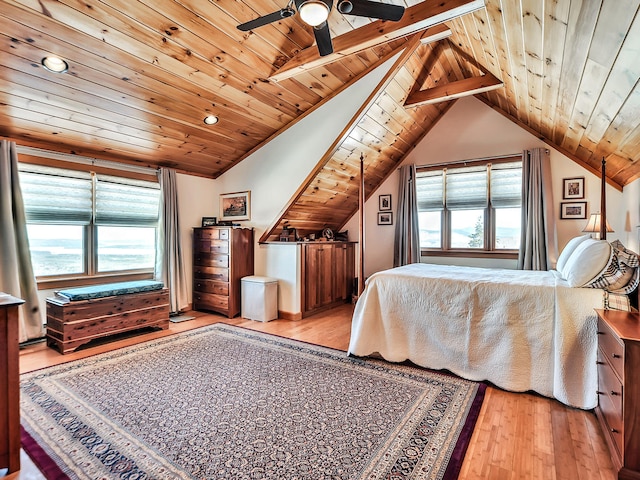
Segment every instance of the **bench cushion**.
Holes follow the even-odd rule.
[[[119,295],[160,290],[164,288],[163,282],[150,280],[135,281],[121,282],[73,288],[56,291],[56,295],[66,298],[73,301],[93,299]]]

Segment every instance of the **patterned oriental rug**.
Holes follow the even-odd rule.
[[[483,399],[484,385],[410,366],[392,364],[372,359],[350,358],[343,352],[222,324],[217,324],[21,376],[21,408],[24,448],[49,479],[382,479],[456,479]]]

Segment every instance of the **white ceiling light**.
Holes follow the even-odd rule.
[[[203,120],[205,124],[209,125],[213,125],[217,123],[219,119],[218,118],[217,116],[213,115],[208,115]]]
[[[49,56],[42,59],[42,65],[48,70],[55,73],[65,73],[68,69],[68,65],[66,61],[58,57],[54,56]]]
[[[314,27],[318,26],[326,21],[330,13],[329,6],[322,1],[316,0],[308,0],[303,2],[297,7],[301,18],[304,22]]]

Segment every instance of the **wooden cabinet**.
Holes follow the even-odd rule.
[[[640,376],[640,314],[611,310],[597,310],[598,320],[598,404],[596,414],[605,436],[611,453],[614,467],[618,472],[618,479],[640,479]]]
[[[8,468],[8,474],[20,470],[20,424],[19,401],[19,330],[18,307],[24,301],[0,292],[0,469]]]
[[[253,275],[254,271],[254,258],[253,229],[226,227],[204,227],[194,229],[193,246],[194,263],[193,294],[193,310],[202,310],[215,311],[232,318],[241,312],[241,277]]]
[[[316,242],[303,244],[302,265],[302,313],[304,317],[323,309],[332,307],[338,304],[350,301],[355,277],[355,265],[354,244],[347,242]]]

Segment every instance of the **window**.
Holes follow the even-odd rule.
[[[20,178],[27,220],[27,229],[34,272],[39,279],[48,278],[97,276],[118,273],[123,274],[152,272],[155,265],[156,237],[160,193],[158,183],[95,173],[24,164],[20,164]]]
[[[505,161],[482,162],[462,167],[424,167],[418,170],[416,185],[417,189],[421,248],[425,250],[465,254],[482,253],[514,253],[520,246],[522,164],[520,160],[514,161],[516,157],[512,157]]]

